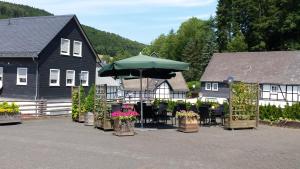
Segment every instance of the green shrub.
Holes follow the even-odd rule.
[[[80,103],[80,108],[79,115],[84,115],[82,114],[86,113],[85,98],[86,94],[85,96],[85,91],[83,87],[84,86],[80,86],[79,89],[80,99],[79,97]]]
[[[288,104],[283,108],[277,107],[273,105],[260,106],[260,119],[263,120],[277,121],[281,119],[300,120],[300,103],[295,103],[292,105],[288,105]]]
[[[94,104],[95,90],[95,86],[93,85],[90,89],[88,94],[86,98],[85,99],[85,110],[88,112],[94,112]]]
[[[78,106],[79,100],[79,94],[77,90],[73,90],[72,95],[72,119],[74,120],[78,119],[79,115],[79,104]]]
[[[174,101],[169,100],[167,103],[167,111],[169,112],[173,112],[174,109],[176,105],[176,102]]]
[[[19,106],[14,103],[10,104],[6,103],[8,102],[2,102],[4,103],[0,104],[0,114],[18,114],[19,112]]]
[[[79,114],[85,113],[86,112],[85,105],[85,92],[83,87],[81,85],[79,88],[79,92],[78,90],[73,90],[72,97],[72,118],[73,120],[77,120],[79,118]],[[79,101],[80,99],[80,111],[79,108]],[[79,94],[80,94],[80,98],[79,99]]]

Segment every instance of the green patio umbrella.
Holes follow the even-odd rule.
[[[142,90],[142,78],[159,78],[164,76],[169,77],[171,77],[174,72],[189,70],[189,65],[188,63],[171,60],[165,59],[139,54],[139,55],[135,56],[125,59],[113,62],[114,63],[110,64],[104,66],[99,70],[98,75],[103,77],[104,76],[139,76],[140,80],[140,91],[141,113],[141,126],[143,129],[143,123]]]

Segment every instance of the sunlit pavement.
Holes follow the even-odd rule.
[[[72,122],[69,117],[63,117],[59,118],[38,120],[30,120],[18,125],[10,125],[0,126],[0,169],[50,169],[54,168],[59,169],[97,169],[95,168],[104,169],[174,169],[197,169],[201,168],[208,169],[248,169],[252,168],[267,169],[300,169],[300,130],[265,126],[261,125],[258,129],[248,130],[236,130],[232,131],[226,130],[220,127],[201,127],[198,133],[182,133],[175,130],[177,129],[162,129],[145,131],[137,130],[137,135],[129,137],[119,137],[112,135],[112,132],[104,132],[100,130],[77,123]]]

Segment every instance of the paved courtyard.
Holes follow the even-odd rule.
[[[198,133],[189,133],[189,134],[178,132],[174,129],[162,129],[154,131],[138,131],[137,135],[133,137],[117,137],[112,135],[112,132],[105,132],[73,122],[67,117],[50,119],[25,121],[22,125],[10,125],[0,126],[0,169],[7,169],[116,169],[202,169],[248,169],[252,168],[265,169],[300,169],[300,130],[265,126],[261,126],[256,130],[237,130],[233,131],[225,130],[219,127],[202,127]]]

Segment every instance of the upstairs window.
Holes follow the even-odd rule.
[[[90,84],[88,83],[89,77],[89,72],[87,71],[81,71],[81,80],[80,78],[81,82],[81,85],[83,86],[87,86]]]
[[[278,91],[278,86],[274,85],[271,85],[271,93],[277,93]]]
[[[82,57],[82,42],[80,41],[74,41],[73,46],[73,56]]]
[[[4,81],[3,80],[3,67],[0,67],[0,82]]]
[[[60,70],[58,69],[50,69],[49,84],[49,86],[60,86]]]
[[[218,83],[212,83],[212,91],[218,91]]]
[[[66,86],[75,86],[75,70],[67,70],[66,73]]]
[[[60,54],[63,55],[70,55],[70,40],[69,39],[65,39],[61,38],[61,47]]]
[[[20,85],[27,85],[27,68],[17,68],[17,83],[15,84]]]
[[[211,90],[211,83],[205,83],[205,90]]]

